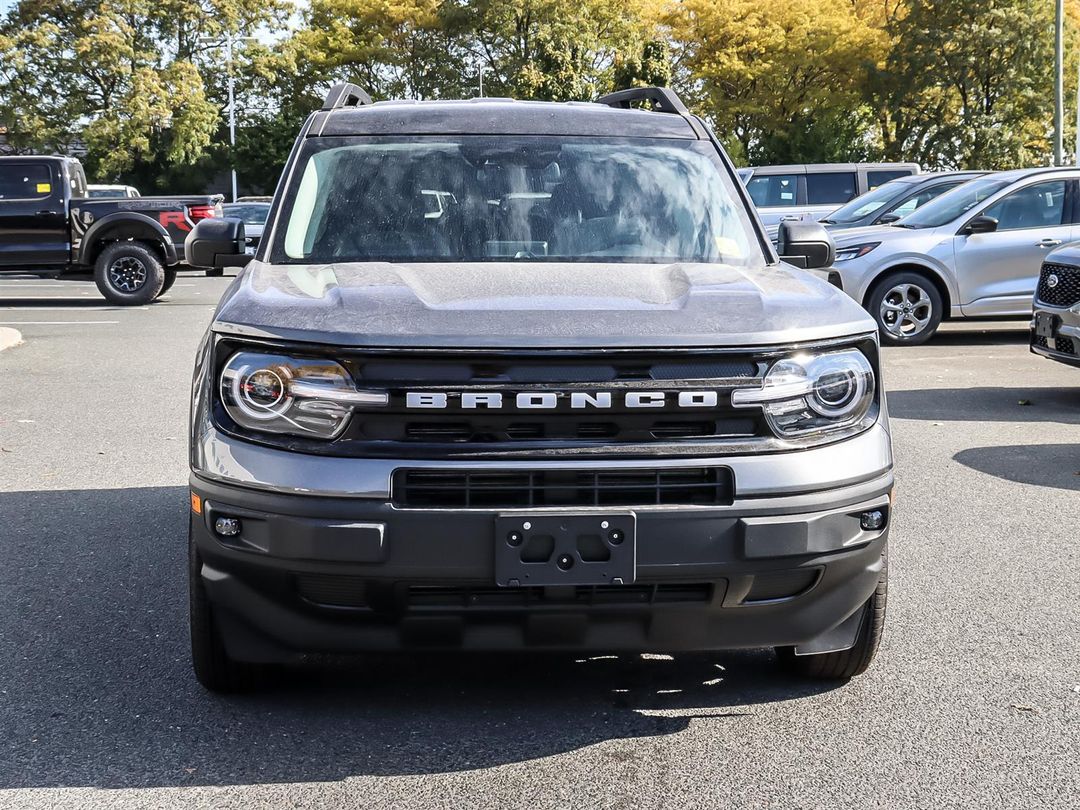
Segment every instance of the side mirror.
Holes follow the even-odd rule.
[[[876,224],[889,224],[898,221],[902,218],[899,214],[892,212],[888,213],[885,213],[876,220]]]
[[[781,259],[791,264],[804,269],[816,269],[830,267],[835,262],[835,245],[832,238],[823,226],[813,221],[783,221],[779,226],[777,247]]]
[[[239,219],[212,217],[198,221],[185,240],[185,260],[190,266],[208,268],[242,267],[252,259],[245,252],[245,227],[243,221]]]
[[[998,220],[992,217],[981,215],[975,217],[969,221],[960,232],[963,235],[968,235],[995,232],[998,226]]]

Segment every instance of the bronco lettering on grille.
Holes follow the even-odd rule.
[[[410,409],[446,409],[454,402],[459,403],[462,409],[493,409],[514,408],[520,410],[549,410],[559,408],[560,401],[568,402],[571,409],[612,409],[615,396],[611,391],[590,392],[524,392],[513,394],[506,394],[495,392],[406,392],[406,407]],[[621,394],[622,404],[629,409],[657,409],[672,406],[685,409],[702,408],[716,408],[719,401],[718,392],[710,390],[678,392],[677,396],[665,391],[628,391]]]

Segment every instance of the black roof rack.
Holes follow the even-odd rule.
[[[596,102],[615,108],[630,109],[633,102],[648,101],[656,111],[684,115],[688,115],[688,110],[676,93],[667,87],[641,87],[621,90],[599,97]]]
[[[339,83],[332,86],[325,98],[322,110],[329,111],[346,107],[353,107],[372,104],[373,102],[369,94],[355,84],[349,83]]]

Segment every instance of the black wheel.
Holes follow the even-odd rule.
[[[866,299],[866,308],[877,322],[882,342],[887,345],[920,345],[930,339],[937,330],[944,315],[942,297],[935,284],[918,272],[903,271],[889,274],[876,282]]]
[[[100,292],[111,303],[121,305],[143,305],[151,302],[159,295],[165,282],[165,267],[153,249],[140,242],[123,241],[111,244],[102,251],[95,264],[94,278]]]
[[[189,537],[189,574],[190,634],[193,669],[200,684],[209,690],[222,693],[249,691],[256,689],[263,683],[267,668],[261,665],[236,661],[229,656],[222,641],[219,629],[214,619],[213,608],[208,599],[201,578],[201,562],[193,542]]]
[[[177,271],[172,268],[165,268],[164,281],[161,289],[159,293],[159,297],[167,292],[174,284],[177,278]]]
[[[224,268],[208,268],[206,271],[206,277],[220,277],[224,275]]]
[[[883,566],[876,590],[868,601],[855,645],[848,650],[810,655],[796,656],[792,647],[777,648],[777,654],[780,664],[787,670],[796,676],[818,679],[846,680],[862,674],[871,664],[879,648],[886,614],[888,557],[886,552],[882,556]]]

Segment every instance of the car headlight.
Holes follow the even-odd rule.
[[[770,367],[760,388],[737,389],[731,394],[734,407],[761,407],[773,431],[781,437],[791,437],[851,427],[858,424],[867,417],[874,399],[875,379],[872,367],[864,354],[855,349],[816,354],[802,354],[779,360]]]
[[[839,248],[837,248],[835,256],[835,261],[846,261],[863,257],[881,244],[880,242],[873,242]]]
[[[220,397],[227,413],[239,426],[255,431],[325,439],[336,438],[344,428],[355,405],[385,405],[389,401],[386,393],[358,391],[346,370],[337,362],[330,360],[295,358],[282,355],[241,351],[232,355],[222,371],[220,379]]]

